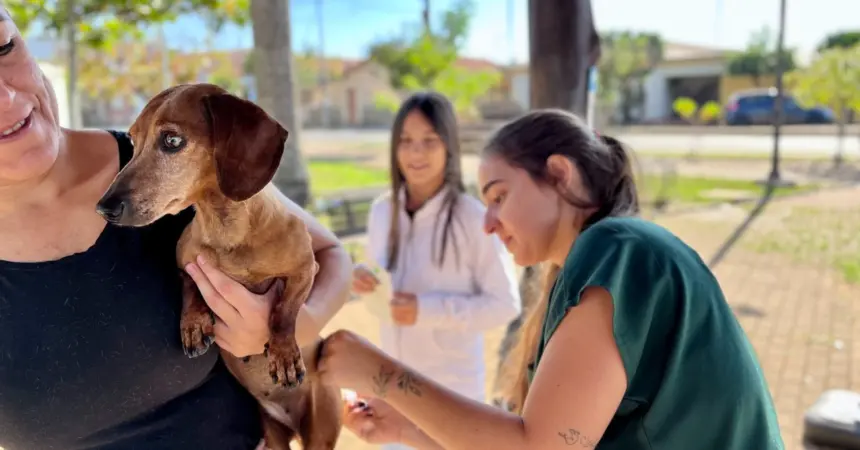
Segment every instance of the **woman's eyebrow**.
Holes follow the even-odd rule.
[[[501,182],[503,180],[499,179],[495,179],[490,181],[483,186],[481,190],[482,195],[486,195],[488,191],[492,186]]]

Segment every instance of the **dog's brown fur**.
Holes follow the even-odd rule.
[[[176,259],[181,269],[200,255],[253,292],[262,294],[279,282],[284,291],[272,306],[270,323],[271,339],[264,354],[240,360],[222,349],[221,354],[229,370],[262,404],[263,428],[267,446],[273,450],[289,449],[289,442],[298,435],[304,449],[333,449],[341,428],[340,389],[323,383],[315,372],[319,342],[300,351],[295,338],[295,323],[300,306],[306,301],[318,268],[305,223],[289,212],[277,198],[270,183],[279,164],[289,132],[257,106],[208,83],[171,87],[151,99],[129,130],[135,145],[134,157],[118,175],[99,203],[98,211],[113,223],[128,226],[144,226],[167,214],[175,214],[194,204],[196,216],[180,237]],[[212,341],[214,317],[191,278],[180,269],[184,285],[180,338],[187,354],[192,357],[205,353]],[[168,147],[180,142],[178,150]]]

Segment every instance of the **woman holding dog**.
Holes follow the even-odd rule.
[[[381,328],[382,349],[389,355],[460,394],[479,402],[484,401],[486,376],[483,335],[486,330],[506,324],[519,313],[519,299],[514,266],[498,238],[480,232],[485,208],[477,199],[465,193],[460,167],[460,151],[456,118],[451,103],[439,93],[417,93],[405,100],[396,116],[391,137],[391,190],[374,201],[369,214],[366,259],[390,278],[393,289],[386,318]],[[369,295],[379,288],[379,279],[363,264],[355,269],[353,291]]]
[[[132,157],[132,143],[124,133],[61,129],[55,95],[6,10],[0,14],[0,233],[0,374],[0,446],[7,450],[30,449],[254,449],[262,439],[258,403],[230,376],[214,350],[192,360],[183,353],[179,332],[181,286],[175,255],[177,239],[194,213],[190,209],[143,228],[124,228],[108,225],[96,212],[96,204],[123,165]],[[204,260],[187,268],[212,310],[228,307],[237,313],[224,320],[216,317],[215,340],[237,356],[260,354],[269,338],[269,306],[277,291],[255,296]],[[307,222],[320,268],[311,296],[298,318],[298,343],[311,343],[347,297],[352,268],[349,256],[330,232],[294,203],[283,197],[284,206]]]
[[[516,411],[510,412],[482,404],[451,391],[415,369],[387,355],[360,337],[343,330],[332,335],[325,345],[321,365],[324,374],[342,386],[377,397],[369,402],[351,405],[347,425],[370,442],[402,441],[419,448],[470,449],[551,449],[776,450],[784,448],[771,396],[753,349],[725,299],[716,279],[694,251],[664,228],[637,218],[638,199],[628,153],[615,139],[596,135],[579,119],[562,111],[544,110],[528,113],[500,129],[489,141],[482,154],[479,176],[482,195],[488,205],[484,224],[485,232],[498,235],[521,266],[545,262],[552,265],[547,291],[522,328],[510,392]]]

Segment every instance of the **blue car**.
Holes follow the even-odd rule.
[[[774,121],[774,106],[777,92],[775,88],[743,91],[732,95],[726,108],[726,121],[728,125],[772,125]],[[789,94],[784,94],[783,98],[784,124],[827,124],[834,123],[835,119],[831,109],[823,107],[805,108],[797,103],[794,97]]]

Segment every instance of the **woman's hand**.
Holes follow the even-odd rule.
[[[370,393],[381,397],[393,382],[392,377],[398,364],[378,348],[365,339],[350,331],[338,330],[329,336],[323,345],[322,353],[318,366],[320,373],[334,384],[344,389],[349,389],[359,392]]]
[[[412,326],[417,322],[418,310],[418,302],[416,294],[401,292],[395,292],[390,303],[391,312],[391,316],[395,324],[403,326]]]
[[[402,437],[416,428],[411,422],[382,400],[374,399],[362,399],[351,404],[347,402],[344,417],[344,426],[366,442],[373,444],[397,443],[402,442]]]
[[[369,268],[360,264],[355,266],[353,271],[352,290],[359,294],[368,294],[373,292],[379,284],[379,281]]]
[[[277,282],[263,295],[254,294],[206,261],[203,257],[199,256],[196,263],[188,264],[185,269],[200,290],[203,298],[217,317],[214,327],[215,341],[219,347],[239,358],[263,353],[265,345],[270,339],[269,320],[272,305],[283,288],[282,282]]]

